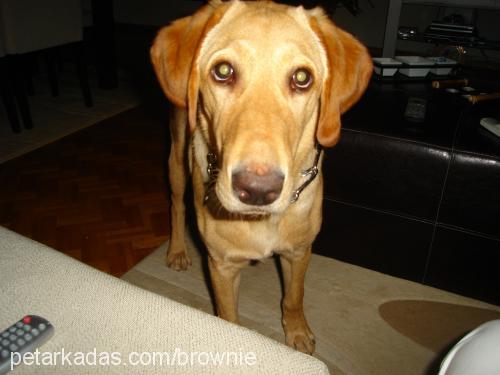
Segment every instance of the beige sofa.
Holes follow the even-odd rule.
[[[48,319],[55,327],[55,335],[39,349],[38,357],[29,358],[16,369],[16,374],[34,373],[67,374],[93,373],[120,374],[132,373],[143,374],[155,373],[278,374],[328,374],[327,367],[321,361],[293,350],[264,336],[137,287],[87,266],[43,245],[0,227],[0,330],[4,329],[26,314],[40,315]]]

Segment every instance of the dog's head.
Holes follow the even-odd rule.
[[[339,139],[341,115],[357,101],[365,90],[372,71],[371,60],[365,48],[351,35],[337,28],[318,7],[312,10],[277,4],[269,1],[243,2],[235,0],[229,2],[213,1],[192,16],[178,20],[160,31],[151,50],[152,61],[160,83],[166,95],[176,106],[187,108],[190,127],[200,129],[212,151],[217,154],[220,171],[216,186],[217,196],[224,207],[230,212],[282,212],[289,204],[292,193],[305,179],[300,173],[314,161],[314,145],[316,141],[325,147],[332,147]]]

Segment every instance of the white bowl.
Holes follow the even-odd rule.
[[[395,59],[403,63],[403,65],[400,69],[400,73],[405,75],[409,77],[425,77],[429,72],[434,65],[434,62],[428,59],[418,56],[396,56]]]
[[[429,60],[434,62],[436,66],[431,69],[431,73],[435,74],[436,75],[448,75],[451,71],[454,66],[457,65],[457,61],[443,57],[428,57]]]
[[[373,58],[374,68],[374,72],[379,75],[386,76],[393,76],[397,71],[403,64],[399,61],[392,58],[378,57],[380,58]]]

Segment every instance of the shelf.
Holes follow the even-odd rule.
[[[387,15],[383,50],[382,57],[394,57],[396,49],[396,42],[398,38],[397,34],[399,25],[399,20],[401,12],[401,8],[403,4],[418,4],[436,6],[462,7],[476,9],[489,9],[500,10],[500,0],[440,0],[436,1],[420,0],[390,0]],[[500,50],[500,41],[484,41],[485,44],[453,43],[452,44],[484,49]],[[414,40],[412,39],[403,39],[406,40]]]
[[[403,3],[408,4],[417,4],[437,6],[462,7],[466,8],[485,9],[496,9],[500,10],[500,0],[440,0],[436,1],[422,0],[402,0]]]
[[[398,37],[399,40],[418,42],[423,43],[446,44],[446,45],[459,46],[473,48],[489,50],[500,50],[500,41],[495,41],[479,40],[471,42],[461,41],[454,40],[448,39],[444,36],[441,38],[430,38],[420,34],[415,37],[411,38],[402,38]]]

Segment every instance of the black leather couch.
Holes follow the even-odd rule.
[[[480,127],[479,120],[483,117],[500,117],[500,101],[483,102],[472,106],[460,95],[432,89],[429,83],[403,83],[399,84],[372,82],[363,99],[344,116],[341,142],[334,148],[326,151],[323,169],[325,178],[324,220],[322,230],[314,246],[315,252],[351,263],[500,305],[500,139]],[[418,97],[427,99],[427,111],[425,121],[418,123],[405,119],[404,112],[409,97]]]

